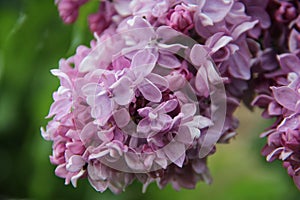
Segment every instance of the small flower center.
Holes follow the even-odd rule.
[[[152,120],[156,119],[158,115],[157,114],[157,113],[150,112],[149,114],[149,118]]]

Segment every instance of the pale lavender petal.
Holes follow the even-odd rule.
[[[156,132],[162,131],[167,128],[166,127],[166,126],[171,124],[172,120],[172,118],[168,115],[164,114],[160,114],[160,116],[159,114],[156,120],[152,120],[150,124],[151,129]]]
[[[137,128],[137,132],[140,133],[149,133],[151,130],[151,126],[150,128],[151,120],[150,122],[149,118],[145,118],[143,119],[138,123]]]
[[[163,44],[169,41],[174,38],[178,37],[182,35],[183,34],[175,30],[168,26],[159,26],[156,31],[158,39],[160,39]],[[180,49],[174,49],[175,51],[173,52],[176,52]]]
[[[120,15],[125,16],[129,16],[127,15],[131,14],[130,4],[131,0],[114,0],[114,4],[115,8]]]
[[[212,124],[213,126],[213,124],[212,120],[206,117],[200,115],[196,115],[193,120],[194,121],[191,121],[184,124],[190,127],[196,127],[200,129],[211,126]]]
[[[188,103],[183,105],[182,105],[181,109],[181,113],[185,114],[184,115],[184,117],[188,117],[196,115],[195,114],[197,109],[195,104],[193,103]]]
[[[195,82],[195,87],[199,94],[202,96],[208,97],[210,92],[209,89],[209,85],[207,77],[207,75],[206,71],[204,67],[200,67],[196,75]]]
[[[169,87],[169,82],[166,80],[167,79],[158,74],[152,73],[150,73],[147,77],[147,79],[159,88],[162,92],[168,89]]]
[[[227,15],[231,8],[234,2],[233,0],[215,0],[213,1],[205,1],[205,5],[203,6],[202,11],[203,15],[207,16],[212,22],[218,22],[224,19],[225,16]],[[209,23],[208,25],[210,25]]]
[[[108,183],[107,181],[97,180],[95,180],[90,178],[88,179],[90,184],[91,184],[96,191],[103,192],[108,188]]]
[[[178,59],[177,59],[175,55],[168,53],[170,54],[165,53],[161,53],[159,54],[158,63],[159,65],[166,68],[171,69],[177,68],[181,66],[181,64]]]
[[[132,60],[131,66],[134,72],[137,77],[139,76],[144,77],[151,73],[151,72],[155,66],[157,59],[150,51],[149,49],[143,49],[145,50],[141,50],[135,54]]]
[[[258,20],[251,22],[245,22],[241,24],[234,28],[234,29],[231,34],[234,40],[237,40],[240,35],[249,30],[253,28],[258,22]]]
[[[138,86],[138,88],[144,97],[146,99],[152,102],[160,102],[162,98],[162,94],[160,90],[151,82],[147,79],[143,79],[145,80]]]
[[[216,52],[220,49],[225,46],[231,41],[233,40],[233,38],[229,36],[224,35],[223,31],[218,33],[214,34],[212,37],[208,38],[205,44],[213,50],[210,51],[214,52]]]
[[[97,134],[100,140],[104,142],[108,142],[113,140],[114,136],[114,132],[115,128],[114,126],[112,127],[107,130],[101,130],[97,131]]]
[[[86,163],[82,157],[78,155],[73,155],[69,160],[66,166],[66,169],[71,172],[75,172],[80,171],[85,164]]]
[[[197,66],[201,66],[203,63],[207,61],[208,55],[208,51],[205,46],[198,44],[197,44],[193,46],[191,51],[190,54],[190,58],[192,63]]]
[[[123,75],[112,87],[113,98],[117,104],[122,105],[126,105],[130,103],[133,100],[134,96],[134,92],[132,86],[132,82],[128,77],[124,76]]]
[[[140,159],[139,155],[133,152],[129,152],[125,154],[125,159],[127,164],[129,168],[133,169],[135,171],[141,171],[145,169],[144,162],[143,164],[141,157]]]
[[[122,128],[126,126],[129,122],[130,120],[130,116],[127,110],[128,109],[122,108],[121,109],[116,111],[113,113],[113,117],[118,127]]]
[[[194,138],[192,134],[190,133],[190,129],[186,126],[181,126],[178,131],[178,135],[175,138],[175,140],[184,144],[189,145],[193,142]],[[199,132],[199,137],[200,135],[200,130]]]
[[[166,155],[170,160],[172,162],[175,164],[179,164],[178,167],[182,167],[182,163],[176,163],[177,160],[184,154],[185,154],[185,147],[183,143],[173,141],[171,142],[163,148],[163,150]]]
[[[93,144],[97,144],[97,140],[98,136],[96,135],[97,131],[96,125],[91,122],[86,125],[85,126],[80,133],[80,138],[83,143],[85,146],[89,146]]]
[[[169,100],[161,104],[159,104],[161,105],[156,108],[158,109],[154,109],[159,113],[167,113],[172,111],[176,108],[178,104],[178,100],[174,99],[170,100]]]
[[[153,109],[150,107],[146,107],[138,109],[138,112],[141,117],[145,117],[149,115],[149,114]]]
[[[77,180],[85,175],[85,170],[82,170],[76,173],[76,174],[71,177],[71,182],[74,187],[77,187]]]
[[[66,87],[68,88],[72,88],[72,84],[73,86],[72,82],[67,74],[58,69],[52,69],[51,72],[53,75],[59,77],[61,81],[61,85]]]

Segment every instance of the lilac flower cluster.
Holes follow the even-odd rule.
[[[257,94],[251,105],[257,106],[264,109],[262,116],[265,118],[276,118],[275,123],[265,132],[260,136],[267,137],[267,143],[261,153],[266,157],[267,161],[271,162],[278,159],[283,161],[283,166],[287,169],[288,173],[293,179],[296,185],[300,190],[300,134],[299,129],[300,123],[299,112],[300,88],[299,68],[300,70],[299,44],[300,34],[299,30],[300,10],[300,5],[299,1],[280,1],[270,0],[267,5],[266,10],[272,23],[270,27],[261,34],[262,44],[256,46],[255,51],[256,56],[253,60],[253,84],[251,86]]]
[[[176,191],[182,188],[194,189],[198,181],[212,182],[207,165],[207,158],[216,151],[216,143],[227,143],[234,135],[239,122],[233,115],[241,100],[252,101],[248,91],[256,92],[258,96],[253,100],[253,105],[265,108],[264,116],[278,119],[270,131],[265,134],[270,139],[263,152],[270,161],[278,158],[284,160],[284,165],[297,184],[300,185],[299,168],[300,136],[298,130],[299,71],[296,64],[300,64],[298,48],[300,19],[298,15],[299,6],[297,1],[217,0],[115,0],[101,2],[97,12],[88,16],[89,27],[95,38],[91,43],[91,47],[79,46],[74,56],[60,61],[59,68],[51,72],[60,79],[60,86],[53,96],[54,102],[47,117],[52,119],[42,131],[42,136],[47,140],[53,141],[53,151],[50,162],[56,166],[55,174],[64,179],[66,184],[72,183],[75,187],[79,178],[87,178],[96,190],[102,192],[108,189],[115,193],[120,193],[136,179],[144,185],[143,191],[152,181],[162,188],[170,182]],[[66,23],[73,23],[77,18],[80,7],[89,0],[56,0],[61,19]]]

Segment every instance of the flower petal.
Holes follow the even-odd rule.
[[[132,82],[128,77],[124,76],[117,81],[117,82],[111,86],[113,95],[113,98],[117,104],[122,105],[126,105],[130,103],[133,99],[134,98],[134,94]]]
[[[279,104],[286,108],[290,110],[295,111],[297,102],[300,98],[300,97],[294,90],[287,86],[284,86],[280,87],[271,87],[272,91],[273,91],[274,97]]]
[[[129,122],[130,120],[130,116],[128,112],[125,108],[121,108],[121,109],[116,111],[113,113],[113,117],[118,127],[121,128],[125,127]]]
[[[159,90],[157,86],[156,86],[151,82],[147,79],[144,79],[142,83],[138,86],[138,88],[146,100],[153,102],[160,102],[162,98],[162,94],[160,90]]]
[[[165,153],[170,160],[172,162],[181,168],[183,163],[180,163],[176,162],[181,156],[185,155],[185,150],[186,152],[185,145],[179,142],[171,141],[170,143],[163,148],[164,153]]]

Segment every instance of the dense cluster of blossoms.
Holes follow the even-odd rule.
[[[136,179],[142,183],[145,190],[148,184],[155,181],[161,189],[170,182],[175,189],[186,188],[193,189],[198,181],[212,182],[207,165],[207,158],[215,152],[215,143],[227,143],[234,135],[239,122],[232,115],[242,99],[246,103],[253,100],[252,105],[265,108],[264,117],[276,117],[277,121],[264,136],[268,136],[268,143],[263,151],[269,161],[281,159],[298,186],[300,186],[300,172],[299,91],[300,60],[298,51],[300,22],[298,1],[217,0],[114,0],[100,2],[99,10],[88,17],[89,27],[96,37],[91,43],[91,47],[79,46],[74,56],[60,61],[59,68],[51,72],[60,79],[60,86],[53,96],[54,100],[48,116],[51,120],[42,132],[43,138],[53,141],[53,153],[49,160],[57,167],[55,171],[56,175],[65,179],[65,183],[76,186],[78,178],[87,178],[95,190],[103,192],[108,188],[115,193],[120,193]],[[73,23],[77,19],[79,8],[89,0],[56,0],[60,15],[65,23]],[[251,93],[259,94],[254,100]]]
[[[300,24],[300,1],[279,1],[271,0],[266,2],[266,11],[272,23],[269,28],[265,30],[261,36],[263,43],[255,49],[256,56],[253,62],[253,78],[250,90],[254,90],[258,94],[252,102],[252,106],[257,106],[264,109],[262,116],[265,118],[276,118],[275,123],[265,132],[260,136],[267,137],[267,143],[261,152],[266,158],[270,162],[278,159],[283,161],[283,166],[287,169],[288,173],[293,179],[296,186],[300,189],[300,128],[299,107],[300,93],[299,86],[300,80],[299,76],[300,68],[299,50],[300,34],[299,30]]]

